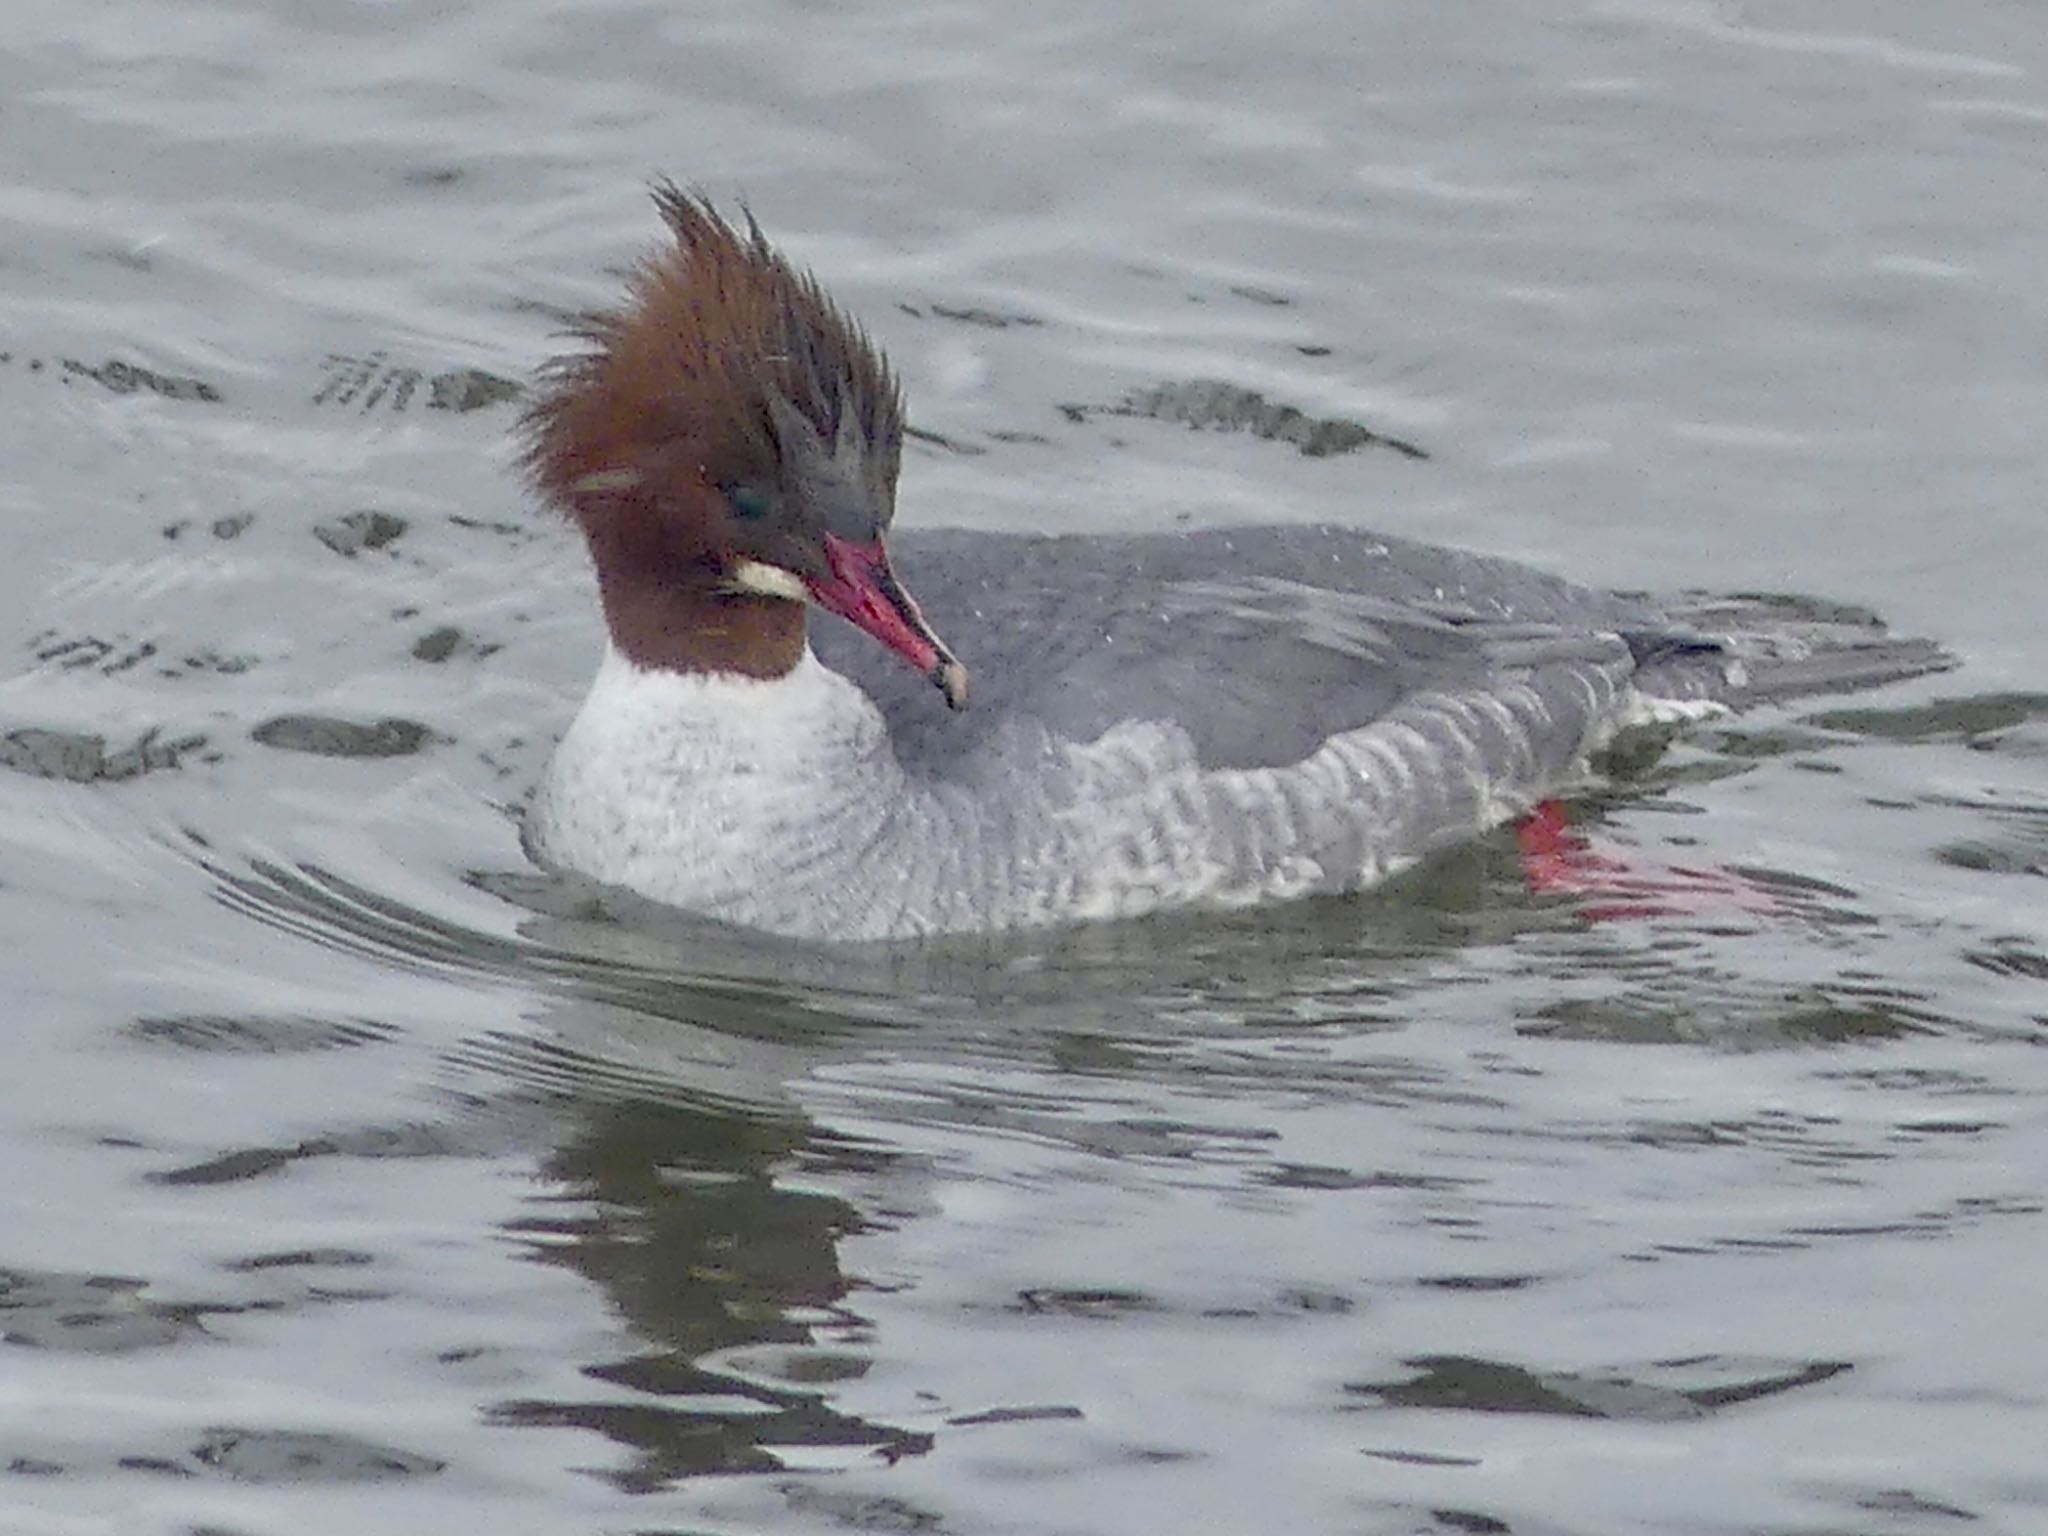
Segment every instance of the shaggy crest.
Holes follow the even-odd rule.
[[[866,333],[771,245],[749,213],[741,230],[721,217],[706,199],[663,181],[653,194],[674,241],[638,264],[624,306],[588,316],[576,330],[589,349],[556,360],[544,369],[540,394],[524,418],[526,466],[543,493],[584,515],[619,491],[660,501],[666,475],[715,486],[776,473],[794,473],[822,457],[853,469],[884,526],[891,514],[903,432],[899,383]],[[791,441],[807,427],[814,442]]]

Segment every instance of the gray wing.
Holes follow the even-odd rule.
[[[1614,665],[1628,654],[1616,631],[1656,625],[1655,614],[1627,600],[1571,584],[1509,562],[1326,526],[1101,538],[984,534],[959,531],[907,532],[892,541],[895,567],[936,628],[970,669],[973,702],[965,713],[951,713],[936,690],[869,639],[836,620],[814,623],[812,640],[822,660],[863,687],[881,707],[903,766],[937,776],[962,771],[1005,721],[1032,718],[1059,736],[1088,741],[1125,719],[1170,719],[1186,729],[1205,768],[1280,766],[1300,761],[1332,734],[1372,723],[1418,692],[1472,692],[1509,677]]]

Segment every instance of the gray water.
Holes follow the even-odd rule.
[[[1986,0],[1190,6],[105,4],[15,8],[0,39],[0,488],[15,547],[0,571],[0,949],[7,966],[0,1156],[0,1527],[10,1532],[1928,1532],[2048,1530],[2043,1174],[2048,1153],[2048,679],[2040,429],[2048,414],[2048,37],[2037,7]],[[1368,899],[907,952],[824,953],[707,930],[545,879],[520,854],[515,814],[601,643],[581,553],[512,472],[510,391],[655,233],[644,184],[661,173],[751,206],[888,346],[912,392],[903,522],[1081,529],[1322,518],[1510,554],[1598,583],[1799,592],[1870,606],[1962,658],[1949,676],[1709,728],[1571,809],[1607,852],[1746,875],[1747,899],[1615,920],[1590,897],[1531,894],[1505,832]],[[1422,460],[1338,430],[1345,453],[1151,417],[1129,404],[1194,379],[1420,446]]]

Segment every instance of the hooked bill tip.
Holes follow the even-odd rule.
[[[964,710],[968,704],[969,676],[966,668],[957,660],[947,656],[929,674],[934,684],[940,689],[950,707],[956,711]]]

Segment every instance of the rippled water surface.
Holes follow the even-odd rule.
[[[2042,638],[2048,38],[2029,5],[1831,0],[1224,6],[109,4],[16,13],[0,42],[0,491],[14,545],[0,572],[0,926],[8,1033],[0,1082],[0,1529],[29,1532],[1912,1532],[2048,1530],[2043,1180],[2048,1136],[2048,641]],[[654,233],[644,183],[664,172],[750,204],[888,345],[912,391],[904,521],[1070,529],[1323,518],[1509,553],[1610,585],[1800,592],[1870,606],[1962,658],[1946,677],[1710,728],[1571,808],[1605,851],[1742,876],[1650,915],[1530,888],[1505,832],[1368,899],[975,945],[836,954],[725,934],[543,878],[520,853],[515,812],[592,668],[600,639],[579,549],[518,487],[506,442],[519,382]]]

